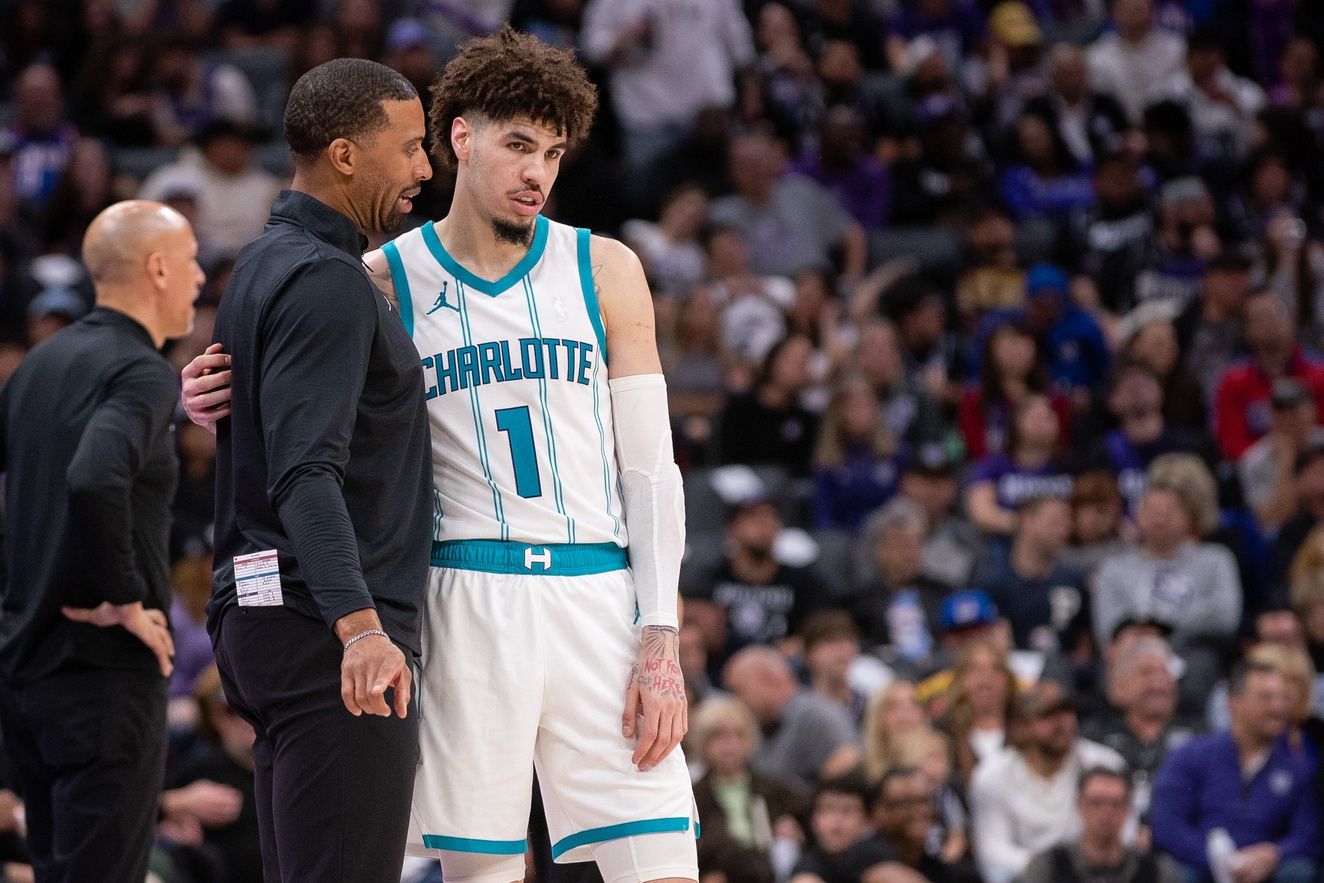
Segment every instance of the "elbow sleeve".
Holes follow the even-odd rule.
[[[629,552],[640,612],[640,625],[678,626],[677,601],[680,564],[685,540],[685,520],[681,474],[674,461],[665,380],[660,373],[617,378],[610,381],[617,460],[620,472],[624,508],[629,536]]]

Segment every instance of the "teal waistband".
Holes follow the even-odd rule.
[[[431,563],[434,567],[469,570],[492,573],[532,575],[575,576],[602,573],[625,569],[629,566],[628,555],[625,549],[610,542],[594,544],[556,544],[538,545],[496,540],[454,540],[432,543]]]

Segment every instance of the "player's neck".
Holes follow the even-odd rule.
[[[458,191],[446,217],[435,222],[438,237],[448,253],[463,266],[481,277],[495,279],[502,277],[519,263],[528,253],[531,246],[533,228],[531,224],[529,242],[513,243],[499,239],[494,231],[491,220],[478,211]]]

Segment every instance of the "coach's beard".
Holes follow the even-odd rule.
[[[492,218],[493,231],[498,242],[506,244],[519,245],[527,247],[531,245],[534,231],[534,222],[531,221],[527,224],[520,224],[497,218]]]

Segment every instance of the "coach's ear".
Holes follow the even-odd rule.
[[[355,144],[347,138],[342,137],[334,139],[325,149],[330,165],[339,173],[348,177],[354,173],[357,157],[357,149]]]
[[[476,131],[476,126],[462,117],[458,116],[452,121],[451,130],[451,144],[458,161],[468,161]]]

